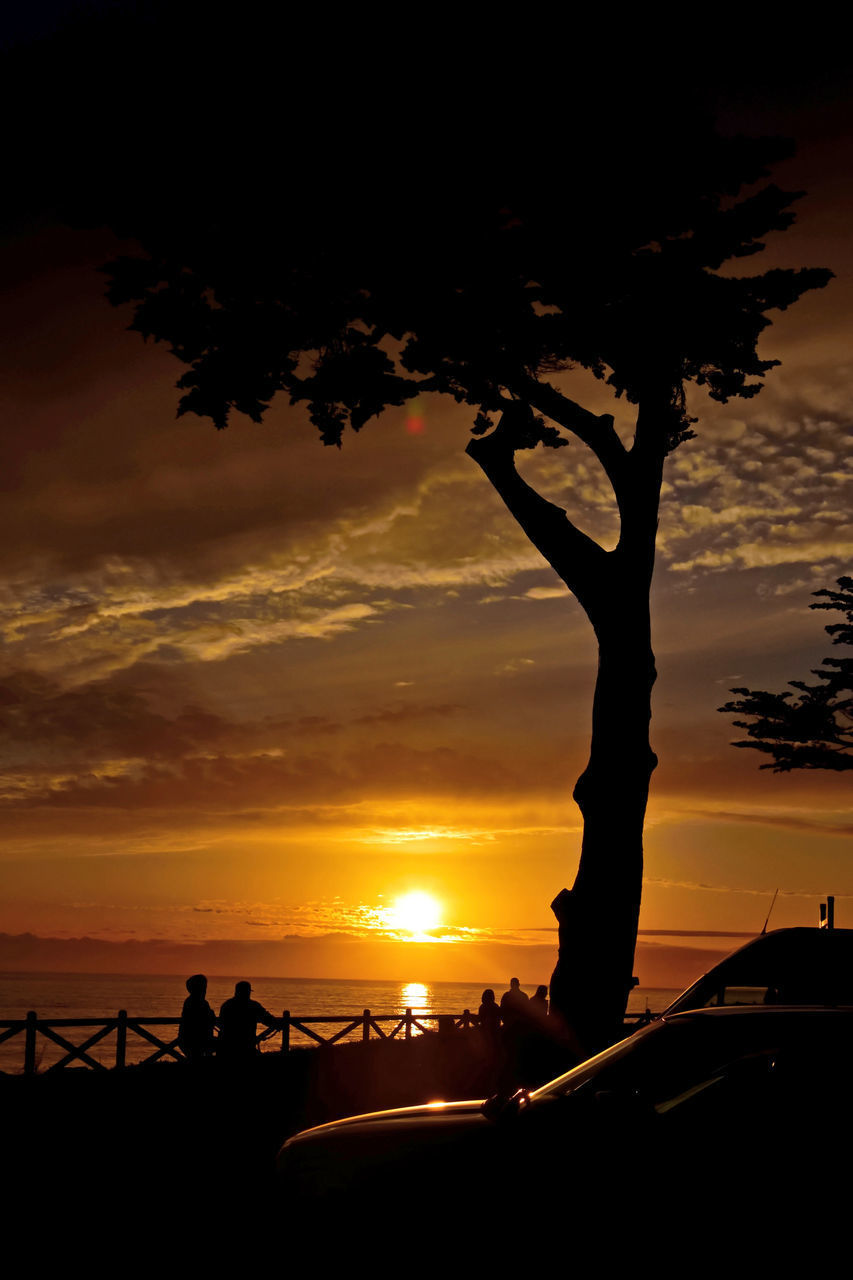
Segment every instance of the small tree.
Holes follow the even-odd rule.
[[[554,899],[560,927],[559,959],[551,999],[589,1050],[618,1034],[631,981],[642,884],[644,815],[655,757],[648,739],[655,666],[648,606],[665,457],[693,434],[685,390],[696,383],[718,401],[754,396],[774,361],[759,358],[755,346],[772,310],[783,309],[831,277],[823,270],[772,270],[748,277],[720,269],[763,248],[762,236],[791,225],[793,196],[770,184],[750,190],[789,149],[777,140],[721,139],[702,129],[664,137],[621,116],[612,137],[584,130],[557,154],[534,144],[514,155],[506,146],[486,164],[480,152],[433,159],[434,183],[403,202],[389,186],[383,155],[340,156],[310,182],[294,179],[285,199],[257,200],[244,180],[232,192],[184,179],[181,204],[156,210],[125,207],[113,224],[142,243],[143,253],[111,263],[110,300],[136,306],[132,328],[167,344],[184,365],[179,413],[195,412],[224,428],[235,409],[259,422],[277,391],[305,404],[325,444],[340,446],[346,426],[357,431],[374,415],[426,392],[447,395],[471,408],[472,434],[466,449],[533,544],[583,605],[600,649],[589,761],[573,791],[585,823],[575,886]],[[618,544],[607,551],[521,477],[515,455],[537,447],[561,449],[571,471],[571,437],[593,452],[611,484],[621,521]],[[568,396],[559,374],[581,366],[635,406],[634,441],[624,444],[610,415],[592,412]]]
[[[755,749],[771,757],[761,768],[783,773],[797,769],[820,769],[838,772],[853,769],[853,657],[830,657],[822,660],[820,667],[811,671],[819,680],[814,685],[796,679],[788,683],[800,694],[797,698],[789,692],[773,693],[734,687],[731,692],[741,696],[718,709],[724,713],[750,718],[733,720],[735,726],[746,731],[749,737],[731,744],[737,747]],[[853,646],[853,578],[843,576],[836,581],[839,590],[821,589],[813,594],[823,598],[809,608],[840,611],[847,621],[828,625],[825,629],[835,645]]]

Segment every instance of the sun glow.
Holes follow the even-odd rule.
[[[387,911],[387,926],[421,938],[441,923],[442,910],[438,901],[429,894],[421,891],[413,891],[397,899]]]

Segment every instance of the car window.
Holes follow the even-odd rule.
[[[661,1116],[684,1108],[701,1111],[709,1105],[719,1111],[721,1106],[755,1105],[756,1099],[767,1098],[768,1083],[773,1075],[777,1056],[772,1052],[739,1056],[731,1061],[717,1064],[710,1072],[702,1072],[683,1089],[670,1090],[667,1097],[663,1093],[654,1101],[654,1110]]]
[[[678,1023],[656,1024],[604,1052],[537,1092],[536,1096],[608,1091],[639,1093],[654,1102],[687,1088],[697,1079],[707,1074],[730,1054],[728,1035],[708,1037],[689,1022]]]
[[[767,935],[722,962],[686,990],[671,1006],[671,1012],[718,1005],[757,1004],[824,1006],[844,1006],[853,1004],[853,931],[803,931],[792,937]]]
[[[572,1093],[589,1080],[597,1077],[607,1064],[620,1060],[627,1054],[637,1051],[638,1043],[652,1032],[659,1030],[657,1026],[643,1029],[627,1039],[620,1042],[531,1093],[532,1098],[566,1095]]]
[[[834,1134],[848,1134],[853,1113],[847,1055],[836,1052],[839,1045],[819,1042],[808,1048],[784,1047],[777,1051],[749,1054],[725,1064],[681,1092],[653,1104],[657,1115],[677,1120],[682,1133],[692,1132],[685,1124],[704,1129],[708,1136],[741,1131],[744,1136],[756,1136],[760,1130],[783,1134],[791,1141],[804,1138],[813,1139],[829,1123]]]
[[[740,986],[724,986],[713,993],[704,1003],[704,1007],[755,1005],[762,1005],[766,1003],[776,1003],[773,990],[765,985],[755,986]]]
[[[744,1049],[741,1036],[728,1034],[729,1028],[717,1027],[719,1034],[710,1036],[704,1033],[704,1027],[688,1025],[668,1027],[669,1036],[650,1037],[645,1050],[604,1066],[595,1078],[593,1088],[597,1091],[629,1092],[640,1096],[655,1107],[671,1099],[707,1086],[726,1071],[732,1062],[743,1055]]]
[[[541,1089],[533,1096],[564,1095],[605,1091],[626,1092],[639,1095],[657,1109],[665,1104],[676,1105],[719,1085],[723,1081],[759,1079],[782,1054],[787,1061],[793,1048],[815,1067],[825,1072],[828,1063],[850,1063],[850,1019],[842,1014],[831,1019],[809,1018],[805,1021],[769,1010],[751,1013],[681,1015],[666,1022],[654,1024]]]

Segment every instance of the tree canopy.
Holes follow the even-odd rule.
[[[749,718],[733,720],[734,725],[746,731],[749,737],[732,744],[737,747],[755,749],[771,757],[761,768],[783,773],[802,768],[841,771],[853,769],[853,656],[823,658],[820,667],[811,670],[819,679],[813,685],[799,679],[788,682],[800,696],[788,692],[774,693],[734,687],[731,692],[741,696],[721,707],[720,712]],[[847,621],[829,624],[825,629],[835,645],[853,646],[853,577],[842,577],[837,580],[837,590],[825,588],[814,593],[820,599],[809,608],[840,611]]]
[[[644,141],[624,120],[601,156],[587,138],[560,162],[509,154],[499,175],[483,172],[482,156],[468,169],[452,154],[432,189],[411,202],[394,195],[386,173],[368,158],[358,175],[347,162],[306,189],[295,183],[283,197],[246,206],[236,192],[208,204],[194,191],[170,208],[117,212],[116,225],[140,241],[146,253],[123,256],[110,264],[110,299],[136,307],[132,328],[167,345],[184,364],[179,412],[206,415],[221,429],[235,410],[259,422],[278,391],[305,405],[325,444],[340,445],[346,426],[357,430],[385,408],[429,392],[447,393],[472,407],[474,432],[486,432],[509,401],[521,400],[537,413],[517,435],[517,448],[563,443],[551,423],[574,432],[601,454],[615,453],[609,424],[587,419],[549,380],[570,367],[585,367],[634,404],[650,392],[668,399],[665,450],[691,433],[684,388],[692,381],[718,400],[755,395],[774,360],[760,357],[756,345],[773,311],[786,308],[806,290],[824,285],[831,273],[815,268],[736,275],[730,264],[761,251],[766,234],[790,226],[796,195],[760,181],[789,148],[778,140],[716,137],[707,127],[674,139]],[[681,145],[674,164],[669,149]]]

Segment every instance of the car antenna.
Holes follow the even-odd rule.
[[[773,898],[764,923],[763,927],[761,931],[761,935],[765,934],[767,930],[767,926],[779,891],[778,887],[774,893]]]

